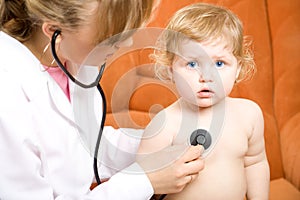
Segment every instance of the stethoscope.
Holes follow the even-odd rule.
[[[101,96],[103,105],[103,109],[102,118],[100,126],[100,128],[97,139],[94,154],[94,162],[93,166],[94,172],[95,177],[98,184],[101,184],[101,182],[98,171],[98,164],[97,157],[103,130],[106,117],[106,100],[105,95],[101,86],[100,83],[99,83],[102,77],[105,67],[106,63],[103,64],[100,68],[98,76],[97,76],[95,81],[90,84],[84,84],[74,78],[72,74],[69,73],[58,57],[56,53],[56,49],[55,45],[57,37],[61,34],[61,30],[56,30],[53,35],[51,41],[51,48],[52,54],[56,62],[61,69],[71,80],[73,82],[83,88],[91,88],[97,86],[97,88]],[[205,150],[209,148],[211,144],[212,141],[210,133],[206,130],[202,129],[198,129],[194,131],[193,131],[190,137],[190,144],[193,145],[199,145],[197,144],[203,145],[203,146]],[[160,197],[160,200],[164,198],[167,195],[165,194]]]
[[[106,63],[102,64],[100,68],[99,73],[95,80],[95,81],[90,84],[84,84],[76,79],[75,79],[71,73],[69,73],[65,66],[62,63],[58,57],[56,53],[56,48],[55,46],[57,37],[61,34],[61,30],[57,30],[53,33],[51,41],[51,48],[52,54],[56,62],[61,69],[68,77],[73,82],[79,86],[83,88],[91,88],[96,86],[101,96],[103,105],[103,109],[102,118],[100,126],[100,128],[97,139],[94,154],[94,161],[93,166],[95,178],[98,184],[101,184],[101,182],[98,171],[98,164],[97,157],[103,130],[106,117],[106,100],[105,95],[101,86],[100,83],[99,83],[102,77],[105,67]]]

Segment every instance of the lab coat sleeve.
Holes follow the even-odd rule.
[[[138,200],[149,199],[153,193],[153,190],[150,182],[145,174],[137,164],[133,163],[125,169],[117,172],[106,182],[98,186],[91,192],[88,187],[82,186],[79,191],[70,191],[63,194],[55,194],[50,182],[43,172],[43,167],[41,149],[39,149],[38,143],[32,135],[36,128],[32,121],[30,106],[26,103],[26,99],[22,98],[24,94],[19,87],[10,86],[9,91],[5,92],[6,96],[1,98],[0,105],[0,150],[1,154],[0,159],[0,200],[17,200],[21,199],[40,200],[40,199],[47,200],[94,200],[119,199]],[[1,81],[0,91],[4,91],[6,85]],[[128,169],[135,172],[137,173],[128,173]],[[115,141],[120,141],[120,138]]]
[[[12,135],[6,134],[0,134],[0,140],[1,142],[0,149],[2,153],[0,168],[0,195],[1,199],[24,199],[24,198],[33,200],[37,199],[76,200],[108,200],[112,199],[116,200],[120,199],[137,200],[150,199],[153,193],[153,190],[150,182],[139,166],[135,163],[114,175],[107,181],[98,186],[91,191],[87,190],[88,191],[84,194],[74,196],[71,194],[67,194],[55,196],[51,187],[40,172],[42,167],[40,160],[38,153],[37,155],[38,150],[32,142],[21,140],[23,139],[16,140]],[[15,121],[6,117],[7,121],[1,121],[1,131],[16,133],[23,131],[15,124],[8,123]],[[21,112],[20,115],[27,114]],[[133,171],[136,173],[131,173]]]
[[[135,162],[136,154],[140,141],[143,131],[142,129],[135,129],[127,128],[115,129],[107,125],[104,129],[100,144],[100,149],[98,152],[98,157],[97,157],[99,164],[98,163],[99,169],[99,173],[100,179],[105,179],[109,178],[113,175],[122,170],[126,168]],[[137,173],[134,171],[130,171],[126,170],[130,173]]]
[[[140,166],[135,161],[136,154],[143,131],[142,129],[131,129],[129,128],[115,129],[111,127],[105,127],[103,133],[100,145],[100,156],[98,159],[100,163],[99,172],[100,178],[105,179],[109,178],[109,181],[103,183],[92,191],[92,193],[98,193],[101,189],[106,191],[100,196],[104,196],[108,199],[125,199],[127,198],[133,200],[149,199],[153,194],[153,189],[149,180]]]
[[[150,182],[146,175],[142,171],[138,164],[135,163],[127,168],[135,169],[137,173],[139,171],[140,173],[133,174],[127,172],[127,169],[117,173],[111,177],[108,181],[101,184],[92,190],[89,199],[97,199],[97,197],[101,197],[101,199],[112,199],[116,200],[120,199],[137,200],[143,200],[150,199],[153,194],[153,190]]]
[[[27,140],[23,136],[27,130],[33,130],[30,126],[30,122],[26,123],[26,119],[30,119],[30,117],[25,110],[19,110],[18,117],[23,120],[21,127],[16,124],[16,117],[11,113],[5,113],[4,109],[0,116],[7,115],[1,118],[0,133],[0,148],[1,154],[0,163],[0,199],[24,199],[24,198],[33,200],[38,199],[48,199],[65,200],[69,199],[76,200],[94,200],[98,199],[102,200],[119,199],[138,200],[149,199],[153,193],[153,190],[150,182],[140,167],[135,162],[121,171],[117,172],[113,170],[108,172],[115,174],[108,181],[103,183],[95,188],[90,192],[87,187],[85,194],[78,195],[74,196],[71,194],[57,195],[53,194],[53,190],[50,185],[46,180],[41,170],[43,167],[41,162],[38,148],[33,141]],[[116,137],[116,142],[123,137]],[[128,145],[131,141],[126,140]],[[9,134],[1,134],[3,133],[11,133]],[[15,135],[19,133],[19,137]],[[27,123],[28,127],[25,127]]]

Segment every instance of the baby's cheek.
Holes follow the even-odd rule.
[[[186,99],[194,99],[195,97],[195,93],[193,89],[193,86],[194,88],[196,83],[197,82],[193,81],[192,77],[183,76],[178,73],[174,73],[173,78],[174,81],[178,92],[180,96]]]
[[[221,77],[221,82],[222,82],[221,86],[223,90],[224,96],[228,96],[231,92],[235,84],[235,76],[231,76],[229,77]]]

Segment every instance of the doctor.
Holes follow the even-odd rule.
[[[190,147],[183,155],[169,166],[163,169],[147,173],[143,172],[142,163],[133,163],[130,167],[134,166],[140,173],[127,173],[126,169],[116,172],[100,166],[99,171],[107,173],[104,178],[111,178],[90,191],[90,185],[94,182],[93,165],[93,157],[82,142],[74,115],[73,103],[74,97],[74,85],[56,65],[50,51],[49,44],[53,33],[57,30],[62,31],[56,40],[58,57],[72,74],[76,64],[80,64],[91,50],[100,42],[116,34],[145,25],[157,1],[147,0],[44,0],[0,0],[0,89],[1,93],[0,102],[0,200],[29,199],[60,199],[128,199],[132,200],[149,199],[154,193],[161,194],[179,192],[190,182],[196,178],[198,172],[203,169],[203,162],[200,158],[202,147]],[[106,127],[103,134],[105,138],[111,139],[132,151],[136,151],[138,142],[134,143],[122,135],[121,131]],[[123,41],[111,43],[107,46],[109,50],[102,52],[103,62],[122,45],[126,45],[125,37]]]

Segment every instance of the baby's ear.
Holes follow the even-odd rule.
[[[60,28],[58,24],[57,23],[45,22],[44,22],[42,26],[42,30],[45,35],[50,39],[48,40],[51,40],[53,35],[56,30],[60,30]],[[56,41],[58,42],[62,39],[60,38],[62,37],[58,36]]]

